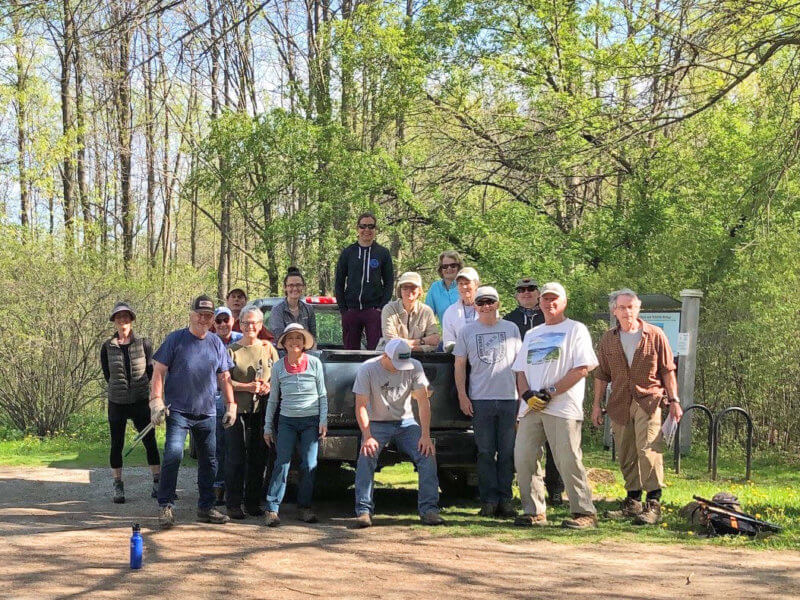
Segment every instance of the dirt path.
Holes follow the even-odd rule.
[[[286,507],[283,527],[269,530],[253,520],[222,526],[199,525],[193,519],[196,496],[193,469],[181,468],[179,526],[168,532],[156,531],[155,504],[150,500],[146,469],[129,469],[126,475],[127,505],[114,505],[109,501],[108,469],[0,468],[0,598],[208,598],[311,598],[530,598],[749,598],[794,599],[800,596],[800,553],[613,543],[574,546],[540,541],[505,543],[490,539],[439,537],[401,523],[358,532],[347,528],[349,520],[331,512],[322,524],[309,526],[293,521],[293,506]],[[134,573],[128,569],[128,540],[132,521],[142,522],[145,539],[145,568]]]

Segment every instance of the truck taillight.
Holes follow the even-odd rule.
[[[336,297],[320,296],[308,296],[305,298],[305,302],[311,304],[336,304]]]

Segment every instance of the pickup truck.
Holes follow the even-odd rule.
[[[336,479],[343,483],[348,482],[348,475],[340,468],[345,465],[355,466],[360,446],[360,432],[355,417],[355,399],[352,389],[358,367],[366,360],[380,354],[376,351],[360,350],[344,350],[342,345],[341,318],[335,299],[328,297],[307,297],[305,301],[314,306],[317,322],[317,350],[313,352],[319,356],[323,364],[328,395],[328,434],[319,447],[319,470],[326,475],[318,477],[318,481]],[[450,353],[413,353],[413,357],[420,361],[430,383],[431,399],[431,437],[435,443],[440,485],[443,493],[452,496],[472,495],[477,484],[476,465],[476,453],[471,420],[460,411],[454,379],[454,359]],[[390,445],[381,453],[378,469],[408,459]],[[270,311],[282,298],[262,298],[252,302],[265,313],[265,326],[268,321]]]

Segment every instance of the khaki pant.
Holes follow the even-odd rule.
[[[563,480],[570,504],[570,512],[574,514],[596,514],[582,461],[581,440],[582,421],[567,419],[531,411],[520,420],[515,444],[514,455],[523,511],[526,514],[545,514],[546,509],[543,470],[540,463],[545,441],[549,443],[559,472]]]
[[[630,420],[625,426],[612,421],[612,427],[617,456],[625,482],[626,491],[642,490],[649,492],[662,488],[664,485],[662,453],[664,449],[660,407],[652,415],[648,415],[637,402],[631,401]]]

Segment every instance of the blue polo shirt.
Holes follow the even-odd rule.
[[[185,328],[170,333],[153,356],[154,360],[167,366],[168,370],[164,392],[164,403],[170,406],[170,410],[195,415],[216,416],[215,396],[217,389],[217,375],[234,367],[228,354],[225,345],[217,335],[209,333],[202,339],[192,334],[189,329]]]
[[[448,307],[456,302],[459,298],[458,287],[455,279],[451,284],[450,288],[446,288],[443,280],[441,278],[432,284],[426,295],[425,304],[432,308],[441,325],[444,313]]]

